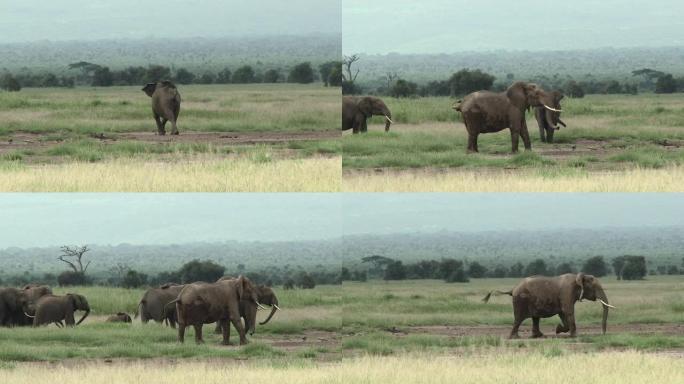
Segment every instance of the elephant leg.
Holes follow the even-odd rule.
[[[198,324],[194,324],[195,334],[195,340],[197,344],[202,344],[204,343],[202,335],[202,331],[203,325],[202,323]]]
[[[230,345],[230,324],[228,320],[222,320],[217,323],[217,324],[220,329],[220,333],[222,334],[223,340],[223,345]]]
[[[217,321],[216,324],[214,332],[216,334],[222,334],[223,330],[222,329],[222,325],[221,321]]]
[[[183,343],[184,343],[185,330],[186,326],[187,325],[183,324],[179,323],[178,330],[178,342]]]
[[[544,336],[539,327],[540,325],[540,318],[538,317],[533,317],[533,321],[532,338],[539,338]]]
[[[566,316],[566,324],[568,325],[570,333],[570,337],[576,337],[577,332],[576,331],[576,327],[574,313],[568,313]]]
[[[238,332],[240,340],[240,345],[248,344],[247,343],[245,332],[246,334],[245,329],[242,323],[241,318],[239,314],[239,311],[235,310],[236,311],[230,311],[231,313],[229,317],[231,322]]]
[[[546,129],[541,123],[539,126],[540,138],[542,142],[546,142]]]
[[[179,135],[179,130],[178,132],[176,120],[175,119],[171,121],[172,127],[171,135]]]
[[[470,153],[477,153],[478,151],[477,142],[478,138],[478,134],[476,133],[469,133],[468,136],[468,145],[467,152]]]
[[[553,138],[555,130],[553,128],[549,128],[549,130],[547,132],[547,143],[553,143]]]
[[[158,130],[158,135],[165,135],[165,132],[164,125],[161,120],[159,114],[158,116],[155,112],[154,117]]]
[[[517,129],[511,128],[511,143],[512,153],[517,153],[518,151],[518,146],[520,133]]]
[[[527,126],[525,122],[523,122],[520,132],[525,148],[525,150],[531,150],[531,143]],[[516,151],[517,149],[517,144],[516,146]]]
[[[360,129],[361,133],[366,133],[367,131],[367,120],[364,118],[361,123]]]
[[[176,322],[174,318],[167,318],[169,326],[173,328],[174,330],[176,327]]]
[[[562,312],[558,314],[561,320],[561,324],[558,324],[556,328],[556,334],[568,332],[569,331],[569,327],[567,322],[566,315]]]
[[[525,318],[516,314],[515,317],[514,323],[509,336],[510,339],[515,339],[519,338],[519,333],[518,335],[519,328],[524,319]]]
[[[76,325],[75,324],[74,315],[72,311],[71,313],[67,313],[67,314],[64,319],[66,326],[72,327]]]

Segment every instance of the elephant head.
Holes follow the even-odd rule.
[[[271,306],[271,311],[267,319],[258,324],[263,325],[268,323],[275,313],[276,311],[280,309],[278,305],[278,300],[275,294],[271,288],[267,286],[261,285],[258,287],[259,295],[259,299],[260,303]]]
[[[241,305],[244,305],[244,311],[246,330],[251,334],[255,333],[256,319],[256,311],[260,308],[264,308],[259,302],[259,298],[257,288],[247,277],[240,275],[235,281],[238,295]]]
[[[609,308],[616,308],[609,304],[606,294],[599,281],[593,276],[582,273],[578,273],[576,277],[577,290],[578,292],[577,300],[581,301],[585,299],[592,301],[600,301],[603,307],[602,328],[603,334],[606,334],[608,313]]]
[[[393,122],[391,119],[392,115],[389,109],[382,100],[376,97],[367,96],[361,98],[358,103],[358,107],[361,112],[367,118],[368,118],[374,115],[385,116],[385,132],[389,131],[390,126]]]
[[[150,97],[152,97],[152,96],[156,90],[157,84],[158,83],[147,83],[142,89],[142,91]]]
[[[89,304],[85,296],[78,294],[67,294],[68,301],[71,305],[74,311],[79,310],[86,311],[76,324],[77,325],[81,324],[90,313],[90,309]]]
[[[550,127],[556,130],[560,129],[559,124],[566,128],[566,124],[560,119],[561,111],[562,111],[561,107],[560,102],[564,97],[562,93],[557,91],[553,91],[549,93],[549,103],[544,105],[544,111],[546,119]]]
[[[554,103],[554,95],[545,91],[536,84],[524,82],[515,82],[507,89],[506,94],[510,102],[522,111],[530,108],[531,107],[543,107],[551,111],[559,113],[562,110],[551,107]]]

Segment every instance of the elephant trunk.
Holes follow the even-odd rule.
[[[385,120],[385,132],[387,132],[390,130],[390,126],[393,122],[391,119],[391,112],[387,109],[386,109],[384,114]]]
[[[272,317],[274,316],[275,312],[279,309],[277,301],[273,303],[272,304],[272,308],[270,313],[267,319],[260,323],[260,325],[263,325],[269,322]]]
[[[605,334],[607,329],[607,322],[609,307],[610,306],[606,295],[603,289],[599,289],[597,293],[597,297],[602,304],[603,308],[602,323],[602,333]]]
[[[85,319],[89,314],[90,313],[90,309],[88,308],[85,312],[81,318],[76,324],[76,325],[80,325]]]

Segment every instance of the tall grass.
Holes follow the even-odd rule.
[[[75,192],[79,191],[100,192],[323,192],[340,191],[341,175],[340,158],[318,157],[302,159],[275,159],[267,148],[248,152],[247,157],[227,158],[210,155],[190,155],[182,159],[133,159],[121,158],[92,163],[87,156],[97,156],[97,152],[85,152],[86,156],[82,161],[50,165],[27,166],[15,161],[0,162],[0,192]]]

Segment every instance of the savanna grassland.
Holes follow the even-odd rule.
[[[247,346],[220,346],[211,326],[205,326],[206,345],[197,346],[189,339],[184,346],[176,344],[174,330],[153,323],[144,325],[135,320],[132,325],[108,324],[101,321],[105,314],[124,309],[132,312],[142,291],[92,287],[70,289],[88,295],[93,308],[93,316],[77,328],[0,329],[0,378],[3,382],[24,383],[47,380],[100,383],[154,381],[161,377],[168,383],[194,383],[219,382],[229,376],[232,380],[261,381],[275,380],[285,383],[337,383],[360,382],[385,383],[451,383],[456,378],[463,383],[537,383],[543,381],[574,383],[579,372],[591,382],[656,383],[681,382],[684,378],[682,325],[684,318],[683,282],[680,277],[664,277],[622,283],[609,277],[601,279],[610,300],[617,308],[609,313],[608,335],[600,335],[600,305],[592,302],[576,303],[579,338],[555,337],[551,331],[558,319],[542,319],[542,331],[549,336],[545,339],[528,339],[530,323],[524,323],[520,340],[506,340],[512,317],[510,296],[496,296],[486,305],[480,300],[491,289],[510,289],[518,279],[474,279],[465,284],[425,281],[346,283],[340,286],[323,286],[310,290],[276,291],[283,307],[269,324],[259,327]]]
[[[250,85],[179,85],[182,101],[178,125],[180,136],[157,136],[149,99],[138,87],[110,87],[62,89],[53,88],[27,89],[14,93],[0,93],[0,191],[334,191],[339,190],[340,153],[339,134],[339,89],[319,85],[257,84]]]
[[[561,103],[563,108],[562,120],[568,125],[556,132],[553,143],[540,142],[536,119],[529,113],[527,123],[532,142],[532,152],[524,152],[521,141],[519,154],[511,154],[509,130],[478,136],[479,154],[466,154],[467,135],[459,113],[450,108],[455,100],[445,97],[433,97],[413,99],[385,98],[395,124],[387,135],[382,131],[380,118],[375,117],[367,135],[343,135],[343,190],[356,191],[604,191],[681,191],[684,172],[684,104],[681,95],[642,94],[637,96],[589,95],[580,99],[565,98]]]

